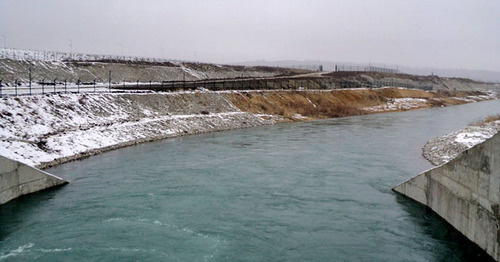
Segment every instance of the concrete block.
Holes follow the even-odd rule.
[[[46,176],[46,173],[32,167],[26,166],[28,165],[21,164],[18,169],[19,177],[19,183],[22,184],[38,180]]]
[[[1,191],[0,194],[0,203],[5,203],[21,195],[19,191],[19,187],[15,186],[13,186],[6,190]]]
[[[0,157],[0,174],[12,172],[16,170],[18,166],[18,162],[8,159],[9,158]]]
[[[483,143],[466,151],[456,158],[442,166],[437,167],[419,175],[397,186],[393,190],[428,206],[468,238],[477,244],[496,260],[500,259],[498,245],[500,241],[499,225],[500,173],[500,132]]]
[[[448,176],[444,175],[441,174],[440,170],[436,169],[437,170],[432,170],[430,173],[432,178],[431,180],[436,183],[438,183],[458,197],[466,199],[470,198],[472,190],[467,186],[455,180],[454,180]]]
[[[8,189],[14,185],[15,185],[19,184],[19,177],[17,171],[11,171],[13,172],[9,172],[1,174],[0,175],[0,192],[1,192]]]
[[[423,175],[419,175],[393,188],[393,190],[409,197],[425,205],[427,204],[427,193],[428,181],[427,176]]]
[[[488,197],[489,193],[490,174],[485,173],[480,171],[477,172],[479,180],[478,181],[477,194],[484,197]]]
[[[0,173],[0,205],[22,195],[35,192],[58,185],[66,184],[67,182],[57,177],[45,172],[10,159],[0,156],[0,163],[5,164],[1,167],[4,172]]]
[[[492,174],[489,178],[490,183],[489,181],[488,200],[489,198],[492,202],[499,203],[500,201],[500,195],[499,197],[500,191],[500,176],[495,174]]]

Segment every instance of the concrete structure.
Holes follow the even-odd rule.
[[[50,174],[16,161],[0,156],[0,204],[3,204],[17,197],[52,187],[67,184],[68,182]]]
[[[417,201],[429,207],[472,241],[482,248],[497,261],[499,261],[499,202],[500,180],[500,132],[495,136],[478,145],[464,152],[456,158],[445,164],[425,172],[397,186],[393,190]]]

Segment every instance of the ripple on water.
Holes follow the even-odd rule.
[[[429,139],[460,128],[487,115],[500,113],[500,101],[454,107],[452,111],[446,108],[364,116],[273,126],[188,137],[140,145],[110,152],[53,168],[49,171],[73,182],[57,190],[43,192],[10,202],[0,208],[0,259],[41,260],[166,260],[193,261],[207,260],[296,261],[475,261],[488,259],[478,249],[423,207],[392,193],[391,187],[430,167],[421,156],[421,148]]]

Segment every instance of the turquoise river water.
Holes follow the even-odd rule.
[[[489,115],[500,113],[500,100],[452,107],[352,117],[270,126],[172,139],[125,148],[56,167],[47,171],[71,181],[67,186],[22,197],[0,207],[0,260],[11,261],[38,260],[43,261],[260,261],[488,261],[488,256],[426,208],[392,192],[393,186],[431,167],[421,156],[421,148],[428,140],[464,127]]]

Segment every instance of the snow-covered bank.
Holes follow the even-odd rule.
[[[176,92],[172,93],[99,93],[38,95],[0,98],[0,154],[27,164],[42,168],[125,146],[177,136],[267,125],[285,121],[306,121],[306,120],[417,108],[425,101],[425,107],[437,106],[432,104],[435,94],[420,90],[387,88],[379,89],[276,91],[253,90],[249,92],[241,91],[228,91],[214,92],[206,90]],[[393,105],[395,101],[411,105],[415,102],[418,106],[405,108]],[[376,107],[378,110],[366,110],[368,106]],[[454,100],[450,96],[442,98]]]
[[[240,111],[219,94],[215,93],[194,93],[152,94],[65,94],[41,96],[13,97],[2,98],[0,104],[0,154],[33,166],[44,167],[133,144],[177,136],[273,124],[280,118],[274,117],[260,116]]]
[[[423,149],[423,156],[433,164],[436,165],[441,165],[455,158],[462,152],[492,137],[500,131],[500,120],[492,121],[475,125],[472,125],[458,131],[439,137],[433,139],[427,142]]]
[[[110,76],[112,83],[134,83],[138,81],[143,83],[178,80],[191,80],[244,77],[268,77],[309,72],[304,70],[267,67],[253,67],[222,65],[193,62],[186,62],[157,59],[146,59],[126,57],[116,57],[93,55],[83,55],[56,53],[39,53],[26,50],[6,50],[0,48],[0,75],[4,86],[14,86],[16,82],[27,86],[31,75],[32,83],[47,82],[64,82],[76,84],[78,80],[85,82],[109,83]]]

